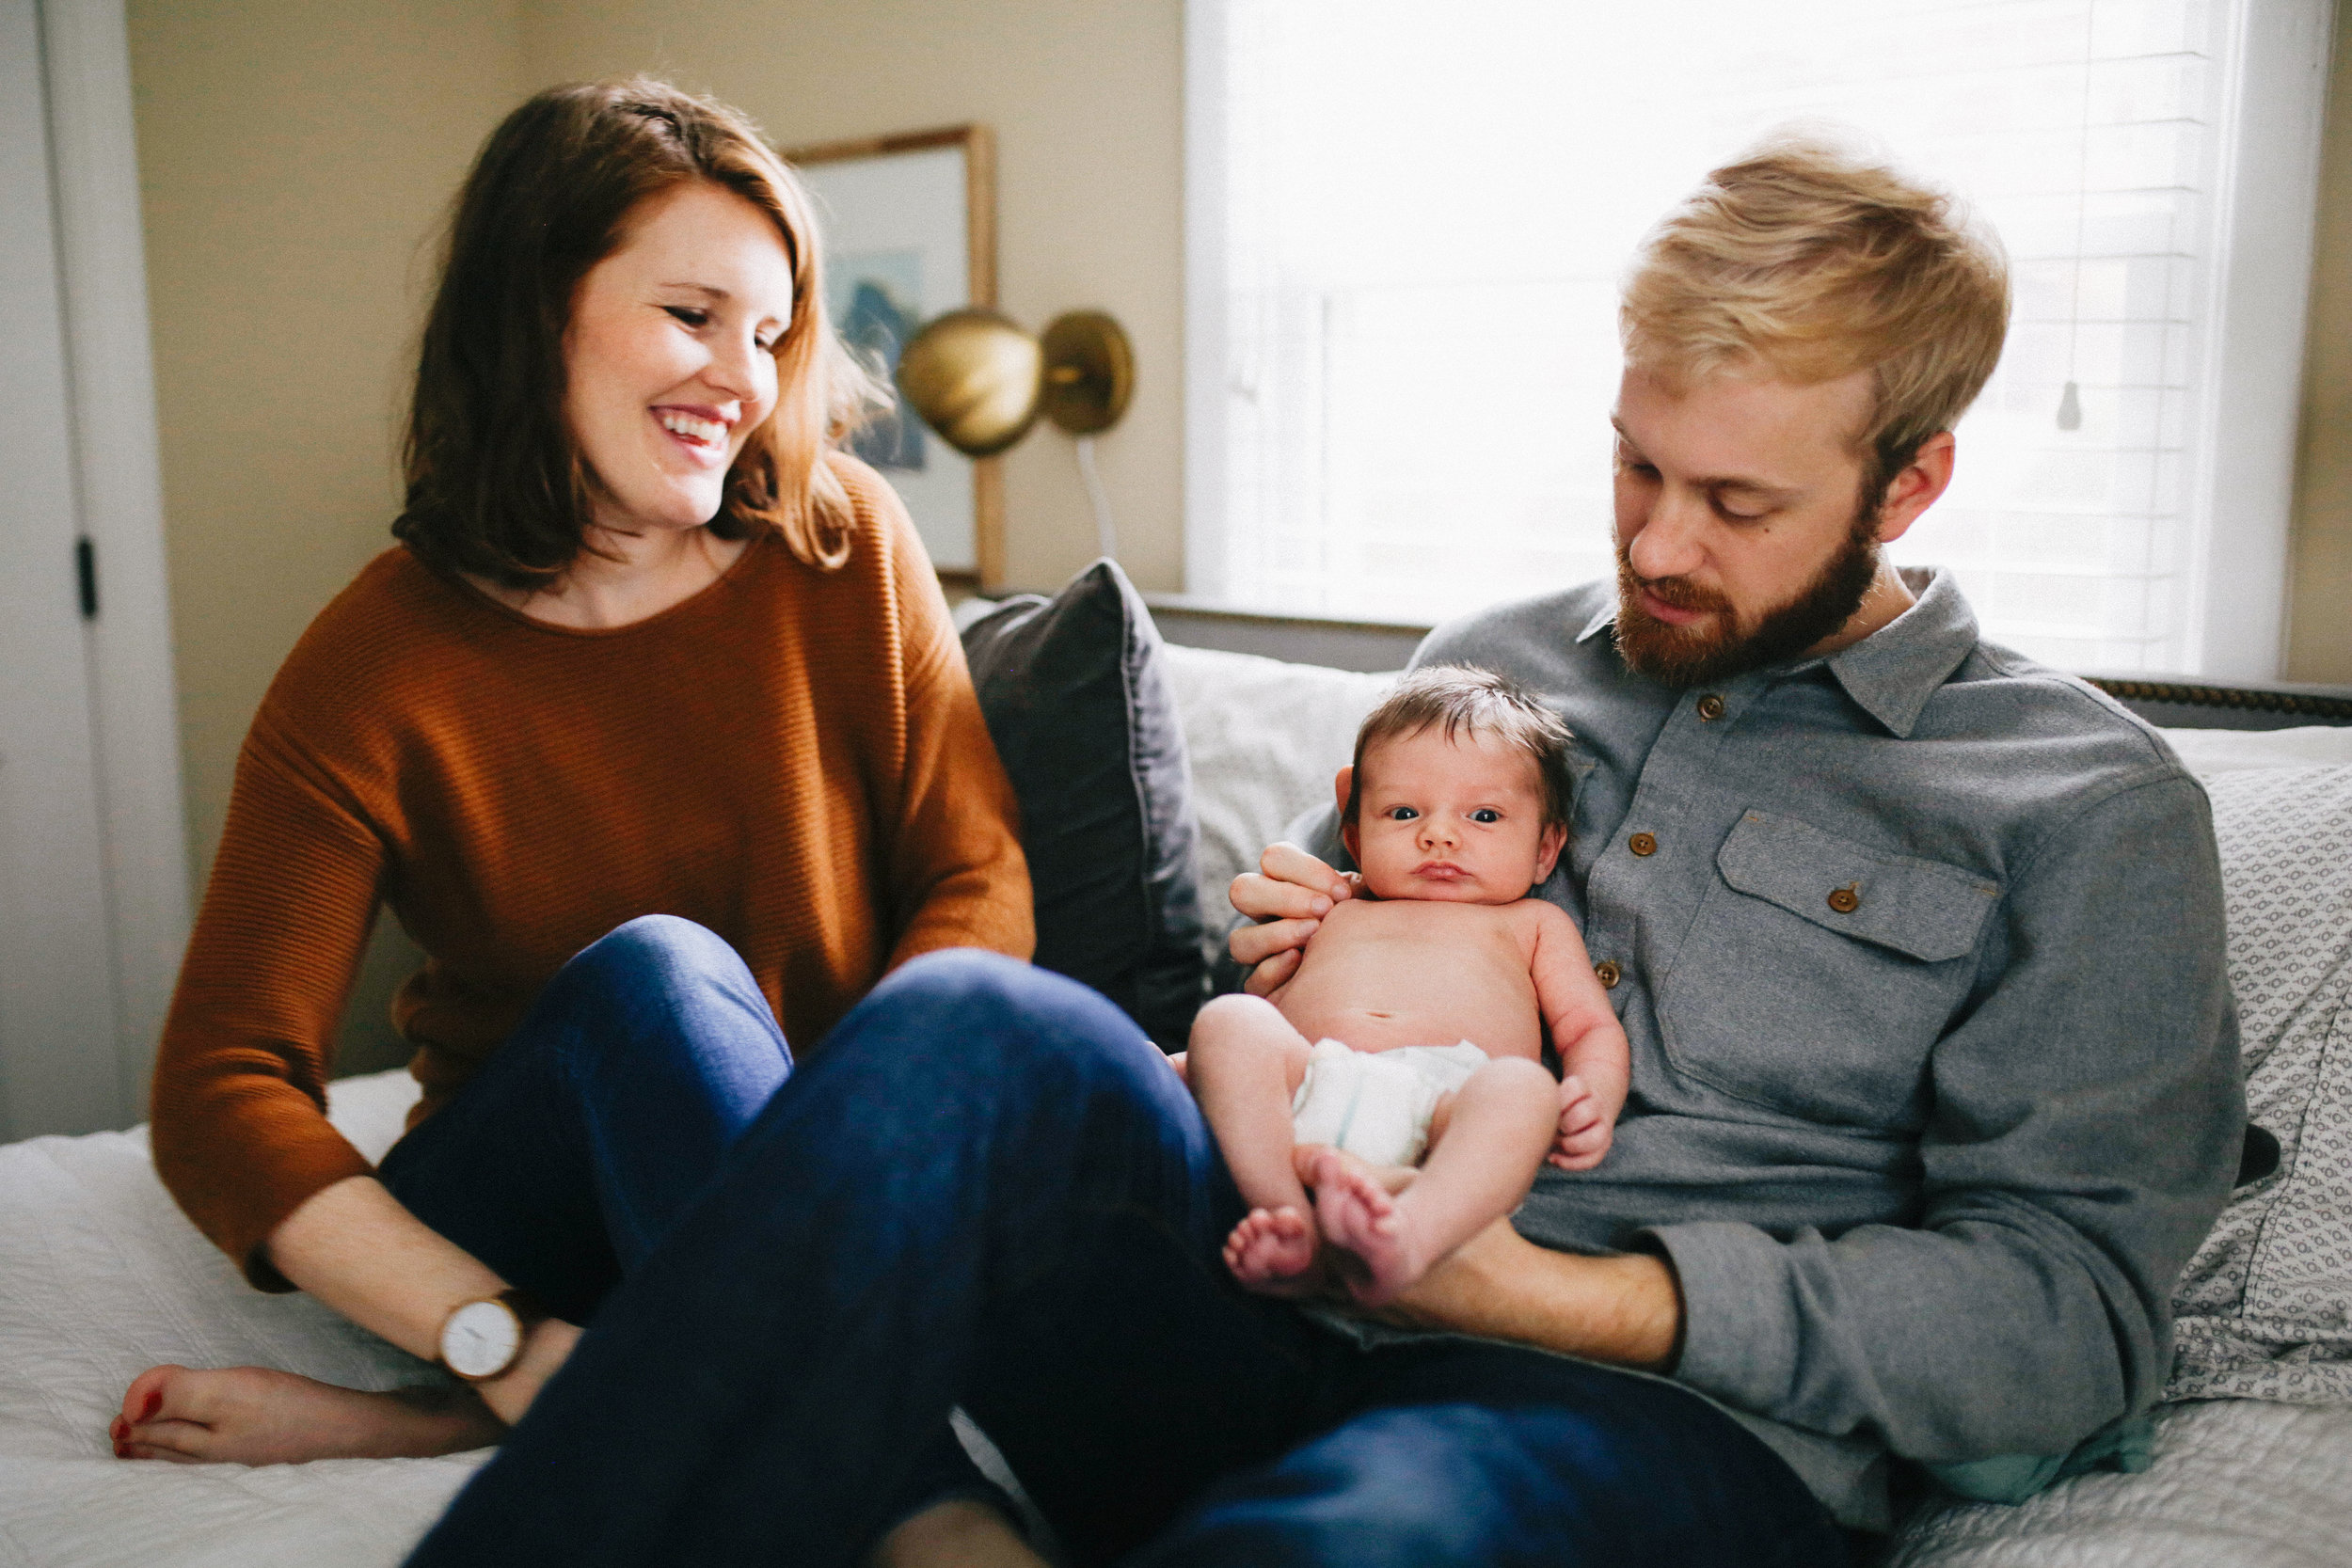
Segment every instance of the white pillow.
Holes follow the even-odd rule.
[[[1255,867],[1263,850],[1303,810],[1330,799],[1334,773],[1351,758],[1355,735],[1362,718],[1397,679],[1395,673],[1366,674],[1245,655],[1168,644],[1165,649],[1165,671],[1184,733],[1193,778],[1192,799],[1200,831],[1198,870],[1205,945],[1214,959],[1234,917],[1227,894],[1233,876]]]
[[[2166,729],[2161,732],[2185,765],[2201,779],[2249,769],[2313,765],[2352,766],[2352,727],[2306,726],[2263,731],[2215,729]]]
[[[2206,773],[2227,896],[2230,974],[2239,1006],[2250,1117],[2280,1139],[2279,1172],[2236,1193],[2176,1289],[2176,1356],[2168,1399],[2238,1397],[2316,1402],[2352,1402],[2352,767],[2240,768]]]

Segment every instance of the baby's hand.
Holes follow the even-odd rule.
[[[1572,1075],[1564,1078],[1559,1085],[1560,1106],[1554,1144],[1548,1162],[1564,1170],[1586,1170],[1600,1164],[1613,1142],[1613,1129],[1597,1097],[1580,1077]]]

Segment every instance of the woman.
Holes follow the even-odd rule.
[[[264,1290],[302,1289],[399,1346],[472,1376],[471,1391],[367,1395],[260,1369],[152,1369],[132,1384],[112,1433],[121,1457],[247,1462],[443,1452],[498,1440],[567,1356],[598,1301],[637,1266],[793,1067],[787,1040],[815,1042],[891,968],[934,949],[973,946],[1025,958],[1034,937],[1011,802],[928,562],[891,490],[835,446],[875,394],[826,325],[818,243],[807,197],[747,120],[722,107],[644,80],[542,92],[492,135],[460,198],[423,344],[407,441],[407,502],[388,549],[316,619],[274,682],[244,747],[224,836],[159,1053],[152,1120],[157,1169],[188,1213]],[[430,958],[394,1006],[425,1092],[405,1138],[373,1170],[323,1117],[330,1040],[377,904],[388,905]],[[975,1479],[940,1425],[937,1487]]]

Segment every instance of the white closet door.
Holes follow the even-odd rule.
[[[90,672],[76,572],[77,514],[58,265],[59,258],[36,0],[0,0],[0,105],[10,132],[0,139],[0,1140],[121,1125],[127,1098],[119,1063],[93,737]],[[97,407],[81,416],[104,421],[108,411]]]

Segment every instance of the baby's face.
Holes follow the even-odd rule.
[[[1566,836],[1564,829],[1544,826],[1542,780],[1536,763],[1523,752],[1487,736],[1462,729],[1450,740],[1440,724],[1411,736],[1383,737],[1366,749],[1358,817],[1342,831],[1370,892],[1379,898],[1505,904],[1517,901],[1549,876]],[[1350,774],[1343,769],[1338,785],[1343,810]]]

